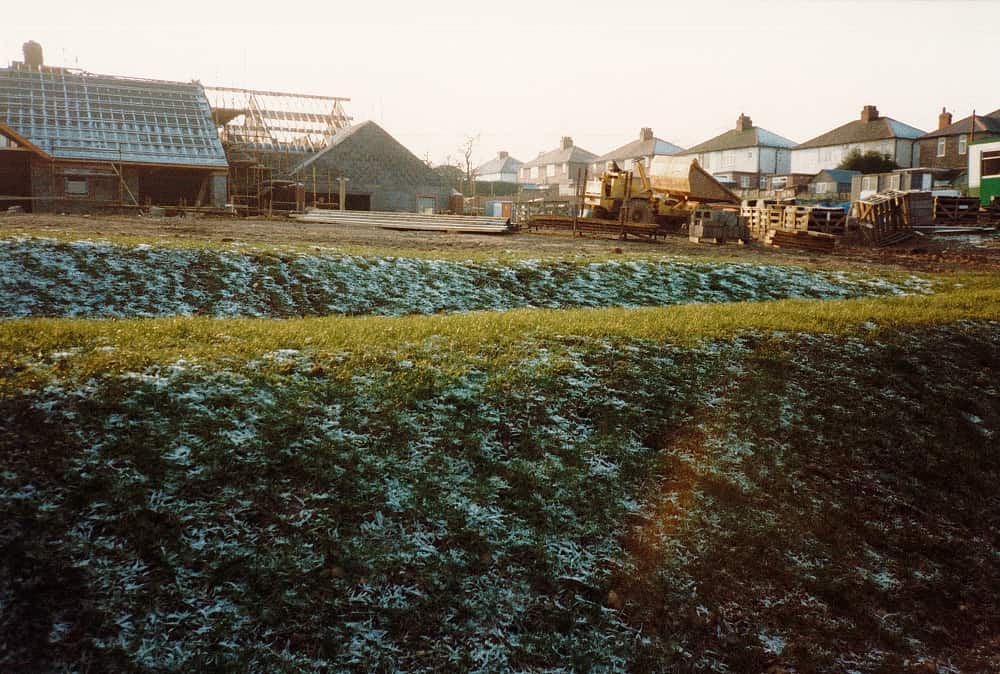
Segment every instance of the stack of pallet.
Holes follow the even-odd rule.
[[[748,225],[751,237],[771,245],[786,247],[794,247],[811,250],[831,250],[835,243],[835,234],[842,234],[846,226],[846,214],[842,209],[825,207],[798,205],[789,205],[758,201],[757,205],[744,205],[741,210],[741,214]]]
[[[935,196],[933,200],[933,220],[935,224],[944,225],[978,225],[980,205],[979,198],[973,197]]]
[[[863,240],[870,245],[881,247],[897,243],[912,236],[912,225],[911,192],[887,191],[853,203],[852,211],[859,224]]]

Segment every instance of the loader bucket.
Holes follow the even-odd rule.
[[[725,187],[699,165],[696,159],[690,157],[656,156],[651,162],[649,179],[653,190],[657,192],[665,192],[678,196],[684,196],[687,200],[705,203],[728,203],[739,204],[740,200],[735,194]]]

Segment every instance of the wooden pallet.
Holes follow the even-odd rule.
[[[977,224],[979,216],[980,205],[978,197],[952,197],[938,196],[933,198],[933,221],[937,224]]]

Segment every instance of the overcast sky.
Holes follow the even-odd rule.
[[[169,1],[8,3],[0,30],[0,63],[21,59],[21,44],[30,38],[42,44],[47,64],[78,67],[92,72],[349,97],[347,112],[357,120],[374,119],[412,151],[437,163],[458,158],[464,138],[478,134],[474,163],[485,161],[504,148],[523,162],[557,146],[562,135],[571,135],[580,147],[601,154],[637,138],[640,127],[651,126],[657,136],[687,148],[731,128],[742,111],[758,125],[800,143],[857,117],[864,104],[876,104],[881,113],[925,130],[934,129],[942,105],[958,117],[1000,109],[1000,1],[904,0],[695,1],[577,2],[490,2],[431,0],[416,2],[271,2],[269,12],[251,9],[256,3]]]

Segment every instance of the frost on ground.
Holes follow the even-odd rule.
[[[528,346],[508,363],[426,346],[353,371],[340,370],[336,359],[286,349],[237,368],[183,362],[79,383],[56,378],[37,390],[0,390],[0,511],[0,671],[732,671],[897,672],[926,659],[946,671],[997,670],[1000,509],[996,433],[1000,428],[1000,324],[964,324],[861,339],[790,335],[749,335],[692,349],[634,340],[571,339]]]
[[[699,302],[725,302],[779,299],[793,297],[831,299],[931,291],[929,282],[916,277],[894,282],[875,276],[770,265],[676,261],[612,261],[593,263],[530,260],[510,263],[480,263],[402,258],[288,254],[272,255],[210,249],[177,249],[145,245],[129,247],[97,241],[60,242],[35,238],[0,239],[0,318],[41,316],[98,318],[185,315],[285,317],[338,314],[376,314],[389,315],[541,307],[651,306]]]

